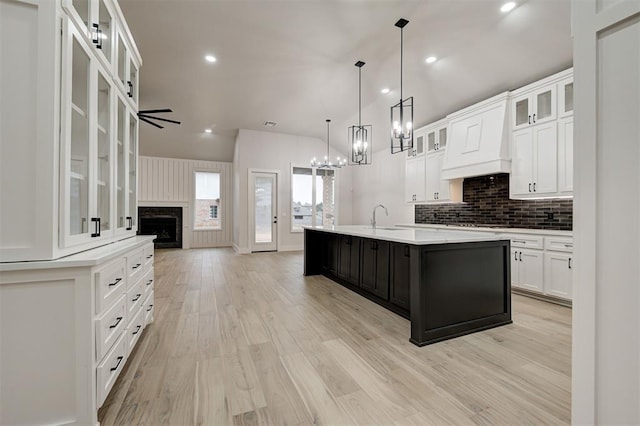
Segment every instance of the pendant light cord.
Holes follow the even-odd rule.
[[[359,67],[359,127],[362,127],[361,122],[361,67]]]

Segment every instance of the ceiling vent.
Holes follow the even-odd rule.
[[[269,127],[274,127],[278,124],[274,121],[265,121],[264,124],[264,126]]]

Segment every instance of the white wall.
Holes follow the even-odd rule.
[[[385,216],[384,211],[379,208],[376,214],[376,221],[379,226],[386,226],[398,224],[414,223],[414,209],[413,205],[406,203],[404,198],[405,188],[405,172],[406,152],[395,154],[390,154],[390,147],[374,152],[371,166],[353,166],[353,224],[369,224],[374,206],[378,204],[383,204],[389,212],[389,217]]]
[[[640,419],[640,125],[640,2],[636,0],[614,1],[590,0],[572,0],[574,42],[575,127],[574,170],[574,228],[575,254],[573,313],[572,420],[573,424],[602,424],[639,425]]]
[[[233,243],[236,250],[242,253],[250,252],[248,209],[248,174],[250,169],[279,172],[277,201],[278,207],[278,251],[303,249],[303,233],[291,233],[291,165],[308,166],[310,161],[314,156],[319,157],[326,152],[326,141],[314,138],[270,132],[264,132],[240,129],[237,137],[233,163],[234,215]],[[352,223],[351,194],[352,175],[351,166],[337,170],[336,198],[338,211],[337,222],[343,225]],[[331,156],[343,156],[343,152],[336,152],[332,147]]]
[[[138,205],[143,206],[174,206],[183,207],[183,247],[212,247],[231,246],[233,221],[232,206],[232,164],[225,162],[200,161],[155,157],[140,156],[139,193]],[[194,171],[204,171],[219,172],[221,176],[221,207],[222,230],[193,231],[194,185]]]

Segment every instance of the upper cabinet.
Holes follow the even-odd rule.
[[[407,150],[407,159],[414,157],[423,155],[425,153],[426,145],[426,134],[423,129],[419,129],[415,131],[414,138],[414,148]]]
[[[510,178],[510,198],[518,199],[571,197],[573,189],[573,86],[572,68],[512,92],[512,168]]]
[[[0,130],[0,150],[14,155],[0,157],[1,186],[3,201],[0,211],[0,261],[5,262],[55,259],[135,235],[136,228],[138,140],[137,109],[137,75],[141,60],[117,3],[112,0],[62,0],[62,9],[52,0],[14,0],[7,5],[0,17],[0,25],[12,29],[16,36],[8,50],[3,43],[3,59],[24,72],[13,73],[10,79],[2,79],[0,91],[13,101],[3,107],[2,116],[12,117]],[[126,48],[126,81],[131,81],[134,88],[129,95],[117,77],[116,61],[117,56],[116,33]]]
[[[446,120],[441,120],[428,126],[428,130],[426,131],[427,147],[427,152],[432,152],[440,150],[446,148],[447,140],[447,126],[448,124]]]

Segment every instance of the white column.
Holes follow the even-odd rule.
[[[640,0],[572,0],[572,15],[574,38],[575,131],[574,138],[574,219],[575,255],[573,313],[573,349],[572,420],[574,424],[640,424],[640,90]]]

